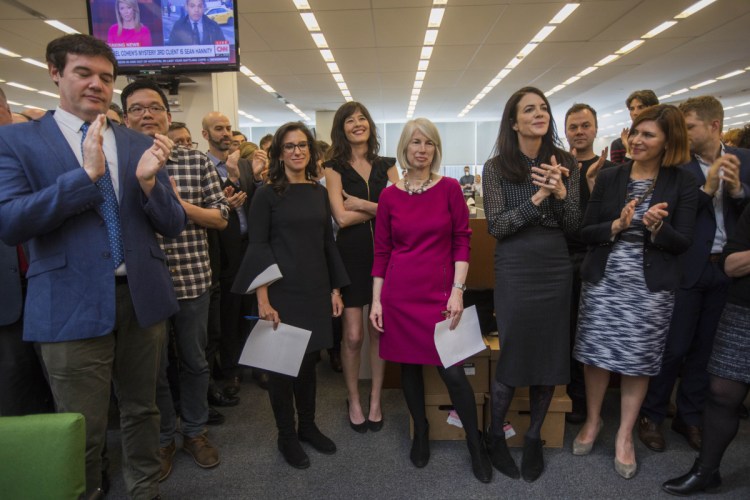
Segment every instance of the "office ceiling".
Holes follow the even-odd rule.
[[[542,0],[448,0],[414,114],[438,121],[498,120],[509,93],[528,84],[548,91],[577,74],[693,5],[698,0],[580,0],[580,6],[463,117],[457,116],[566,3]],[[718,0],[626,54],[555,93],[549,98],[557,116],[575,102],[588,102],[600,112],[600,136],[618,131],[628,119],[623,99],[634,89],[651,88],[660,96],[747,68],[743,73],[664,99],[667,103],[706,93],[716,95],[725,104],[729,123],[748,121],[741,113],[750,113],[750,52],[747,39],[750,22],[750,0]],[[432,4],[432,0],[307,0],[354,99],[366,104],[378,122],[405,121]],[[236,0],[239,7],[239,35],[241,62],[287,100],[313,119],[317,110],[335,110],[345,100],[292,0]],[[62,34],[30,13],[29,8],[47,18],[59,20],[81,32],[87,33],[86,0],[0,0],[0,47],[43,62],[46,42]],[[11,101],[47,108],[56,106],[56,98],[6,85],[9,80],[55,94],[56,90],[45,70],[0,54],[0,84]],[[300,118],[284,103],[238,72],[239,108],[263,121],[244,125],[274,125]],[[116,85],[121,88],[127,83],[120,77]]]

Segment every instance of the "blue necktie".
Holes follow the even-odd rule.
[[[102,194],[104,199],[100,206],[100,210],[105,222],[109,237],[111,254],[113,260],[113,264],[115,269],[124,261],[124,254],[121,233],[119,207],[112,181],[109,167],[105,158],[105,173],[96,183]],[[87,134],[90,124],[85,122],[81,127],[82,135],[81,143],[82,153],[83,155],[83,142]]]
[[[192,28],[193,44],[195,45],[199,45],[200,43],[200,38],[198,29],[197,25],[197,21],[192,23],[193,29]]]

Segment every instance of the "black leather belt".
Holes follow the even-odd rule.
[[[708,260],[713,263],[719,263],[721,260],[722,254],[720,253],[712,253],[711,255],[710,253]]]

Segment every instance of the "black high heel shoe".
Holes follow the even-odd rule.
[[[350,404],[348,399],[346,400],[347,412],[347,417],[349,420],[350,427],[355,431],[362,434],[367,432],[368,426],[368,421],[366,418],[364,422],[359,424],[355,424],[348,415],[349,415],[349,408]]]
[[[383,426],[384,422],[384,414],[382,411],[382,402],[381,404],[381,420],[377,421],[372,421],[367,418],[365,423],[366,423],[369,430],[373,432],[377,432],[381,430]],[[371,394],[370,396],[368,406],[368,412],[371,405]]]

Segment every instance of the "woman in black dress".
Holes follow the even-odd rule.
[[[718,327],[708,368],[710,375],[710,391],[703,417],[701,451],[692,468],[687,474],[665,482],[662,487],[668,493],[683,496],[718,489],[721,485],[719,466],[725,451],[737,433],[739,425],[739,407],[747,396],[750,385],[750,206],[744,210],[733,237],[729,238],[723,253],[725,273],[733,278],[724,310]]]
[[[343,314],[343,331],[341,359],[348,395],[349,424],[356,432],[378,431],[382,428],[381,391],[383,382],[385,363],[379,356],[379,334],[368,322],[369,349],[372,381],[367,418],[363,411],[358,388],[361,351],[364,336],[363,309],[371,303],[372,293],[373,239],[376,213],[380,194],[389,182],[394,183],[399,182],[394,159],[378,157],[379,145],[375,125],[367,109],[359,102],[348,102],[341,106],[335,114],[332,127],[332,157],[325,164],[326,185],[333,215],[340,228],[337,237],[337,244],[352,284],[341,290],[346,304]]]
[[[319,352],[332,344],[331,316],[338,317],[344,308],[339,288],[350,283],[333,238],[330,210],[326,190],[312,179],[315,175],[317,154],[312,133],[300,122],[291,122],[280,127],[274,136],[270,151],[269,183],[257,189],[252,201],[249,216],[250,224],[248,249],[233,286],[234,293],[256,293],[260,318],[278,323],[282,320],[287,324],[313,331],[297,377],[270,373],[268,391],[279,434],[278,447],[287,462],[297,468],[309,467],[309,459],[299,442],[307,442],[320,453],[331,454],[337,450],[335,444],[319,431],[315,423],[316,374],[315,366]],[[276,264],[282,275],[281,279],[247,290],[257,275]],[[299,428],[295,430],[295,402]]]
[[[579,170],[573,157],[560,147],[548,100],[539,89],[526,87],[514,93],[506,103],[495,149],[497,154],[486,163],[483,172],[484,201],[489,233],[497,239],[495,255],[495,306],[501,350],[492,388],[491,458],[494,466],[502,473],[515,479],[521,475],[527,481],[534,481],[542,474],[544,465],[540,431],[554,392],[554,386],[567,383],[569,379],[569,305],[572,281],[572,273],[564,233],[576,231],[580,225]],[[530,386],[530,426],[525,436],[520,474],[507,448],[503,425],[517,386]]]

